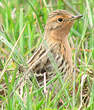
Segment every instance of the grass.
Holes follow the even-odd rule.
[[[65,107],[69,107],[66,109],[77,110],[78,110],[79,106],[79,102],[77,99],[81,96],[79,96],[81,89],[80,81],[82,73],[85,74],[89,74],[87,78],[90,79],[91,75],[94,76],[94,22],[94,0],[77,0],[79,1],[71,0],[51,0],[53,1],[47,0],[32,0],[32,2],[29,0],[24,1],[22,0],[14,0],[16,1],[10,0],[0,0],[0,23],[3,24],[4,30],[4,32],[0,26],[0,80],[0,106],[2,109],[11,110],[13,109],[18,110],[22,109],[23,110],[65,110]],[[23,75],[22,73],[18,74],[19,65],[26,66],[26,62],[28,58],[33,55],[34,50],[39,47],[39,45],[41,42],[43,36],[44,30],[44,26],[45,26],[48,14],[53,10],[57,10],[55,9],[63,9],[67,10],[75,15],[80,14],[78,13],[83,14],[83,18],[80,20],[76,21],[71,30],[69,36],[69,41],[72,45],[72,41],[73,43],[72,47],[75,48],[72,52],[73,52],[73,59],[74,65],[78,68],[79,72],[79,75],[78,80],[79,84],[78,93],[74,95],[76,96],[74,98],[69,95],[67,90],[69,89],[69,85],[65,90],[66,84],[65,82],[64,85],[61,81],[60,86],[61,84],[62,88],[56,96],[55,96],[52,101],[52,97],[55,87],[52,88],[52,92],[50,92],[48,97],[44,96],[46,95],[42,93],[43,88],[38,88],[36,78],[33,78],[32,84],[32,88],[31,86],[31,82],[26,81],[28,82],[23,81],[23,82],[20,86],[20,92],[14,89],[18,83]],[[93,104],[94,102],[94,94],[93,96],[94,88],[94,82],[92,81],[91,89],[90,94],[90,99],[89,106],[85,108],[83,109],[87,110],[93,110],[94,106]],[[62,98],[64,104],[58,108],[58,101]],[[14,93],[12,97],[10,97],[10,95],[13,90],[16,91]],[[62,96],[62,90],[64,94],[67,99]],[[47,83],[49,84],[56,79],[54,79]],[[54,64],[53,59],[52,57],[51,59],[53,64]],[[91,79],[89,82],[91,85]],[[58,73],[58,70],[56,70],[57,72]],[[56,64],[55,67],[56,69]],[[73,105],[74,102],[74,107]],[[58,78],[58,74],[57,75]]]

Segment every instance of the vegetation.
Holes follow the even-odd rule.
[[[93,110],[94,106],[94,93],[93,95],[94,89],[94,84],[93,80],[92,81],[92,86],[91,83],[91,78],[92,80],[93,78],[94,74],[94,0],[39,0],[0,0],[0,23],[3,24],[3,28],[1,24],[0,27],[0,108],[8,110],[14,110],[12,109],[19,110],[63,110],[67,109],[68,110],[78,110],[79,106],[81,106],[81,102],[80,102],[76,99],[80,98],[81,88],[82,87],[81,83],[81,76],[85,76],[82,79],[83,80],[88,79],[89,84],[91,89],[90,90],[90,95],[89,97],[90,99],[89,103],[87,107],[83,107],[83,109],[88,110]],[[51,93],[46,97],[42,92],[43,88],[39,88],[37,87],[37,83],[35,79],[32,83],[24,80],[23,78],[23,81],[19,86],[20,89],[15,90],[18,83],[21,79],[23,75],[23,73],[17,71],[22,68],[27,66],[26,62],[33,54],[36,48],[38,48],[41,41],[43,37],[44,28],[45,26],[48,14],[53,10],[57,10],[55,9],[63,9],[67,10],[75,15],[83,14],[83,18],[80,20],[76,21],[70,32],[69,37],[69,41],[71,45],[73,53],[73,59],[74,65],[78,68],[79,74],[78,80],[79,84],[78,91],[76,95],[75,92],[73,97],[68,94],[67,90],[63,89],[52,99],[52,95],[54,91],[54,86]],[[62,103],[60,107],[58,103],[62,98]],[[62,90],[67,100],[62,97]],[[15,94],[10,94],[13,93]]]

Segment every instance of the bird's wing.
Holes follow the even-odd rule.
[[[48,59],[48,55],[47,55],[49,51],[50,51],[57,45],[55,44],[51,45],[48,47],[46,47],[44,43],[42,43],[39,48],[38,51],[37,49],[33,56],[29,59],[27,63],[29,68],[31,65],[32,67],[32,68],[34,71],[35,73],[37,70],[37,68],[43,68],[45,64],[47,64]]]

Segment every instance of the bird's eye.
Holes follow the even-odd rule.
[[[64,20],[62,18],[58,18],[58,22],[62,22]]]

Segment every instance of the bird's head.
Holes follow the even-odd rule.
[[[75,16],[71,14],[64,10],[58,10],[54,11],[51,13],[50,14],[48,17],[48,18],[45,29],[47,37],[46,35],[47,38],[48,36],[51,37],[52,37],[57,40],[63,40],[65,37],[66,39],[66,37],[68,34],[75,20],[80,18],[83,16],[81,15]]]

